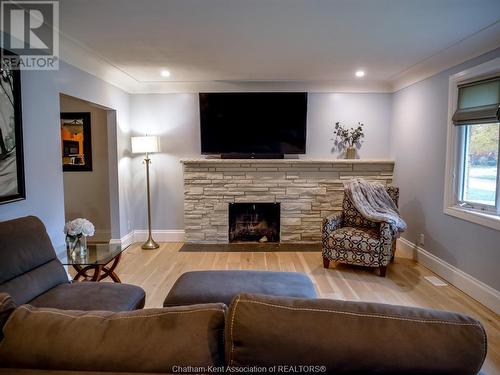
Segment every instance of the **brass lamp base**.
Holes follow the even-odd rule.
[[[151,238],[149,238],[141,247],[142,249],[149,250],[153,250],[159,248],[159,245]]]
[[[150,191],[149,168],[151,162],[147,154],[144,160],[146,165],[146,171],[147,193],[147,207],[148,229],[148,238],[146,242],[140,248],[147,250],[151,250],[158,249],[159,245],[154,241],[152,237],[151,222],[151,208]]]

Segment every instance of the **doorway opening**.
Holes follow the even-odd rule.
[[[88,238],[88,243],[108,243],[119,230],[112,218],[119,216],[112,211],[118,209],[113,203],[114,191],[118,184],[113,181],[117,168],[113,151],[116,155],[116,138],[109,137],[115,133],[113,127],[117,125],[110,122],[111,115],[115,115],[114,111],[90,102],[60,93],[60,111],[61,161],[63,171],[65,222],[79,218],[86,218],[95,225],[95,235]]]

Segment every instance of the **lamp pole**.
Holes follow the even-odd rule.
[[[146,172],[147,200],[147,204],[148,226],[148,238],[146,242],[140,247],[143,249],[150,250],[159,248],[159,245],[154,241],[152,237],[151,220],[151,210],[150,187],[150,182],[149,169],[151,161],[148,154],[147,152],[144,161],[146,165]]]

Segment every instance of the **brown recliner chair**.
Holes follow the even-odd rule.
[[[363,217],[351,201],[348,195],[344,193],[342,212],[329,216],[323,220],[322,237],[322,243],[323,247],[322,251],[324,267],[328,268],[331,261],[369,267],[378,267],[380,276],[385,277],[387,266],[394,257],[396,234],[392,232],[390,225],[384,222],[380,223],[371,221]],[[399,197],[399,188],[391,186],[387,186],[387,192],[397,206]]]
[[[0,292],[9,294],[17,304],[30,304],[34,306],[56,308],[70,310],[89,310],[126,311],[140,309],[145,305],[145,293],[143,289],[133,285],[109,283],[97,283],[91,282],[71,283],[63,266],[57,257],[44,225],[37,217],[29,216],[8,221],[0,222]]]

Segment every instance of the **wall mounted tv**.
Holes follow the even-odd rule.
[[[306,150],[307,93],[199,93],[201,133],[201,148],[202,154],[220,154],[224,157],[247,157],[264,158],[281,157],[285,154],[303,154]]]

